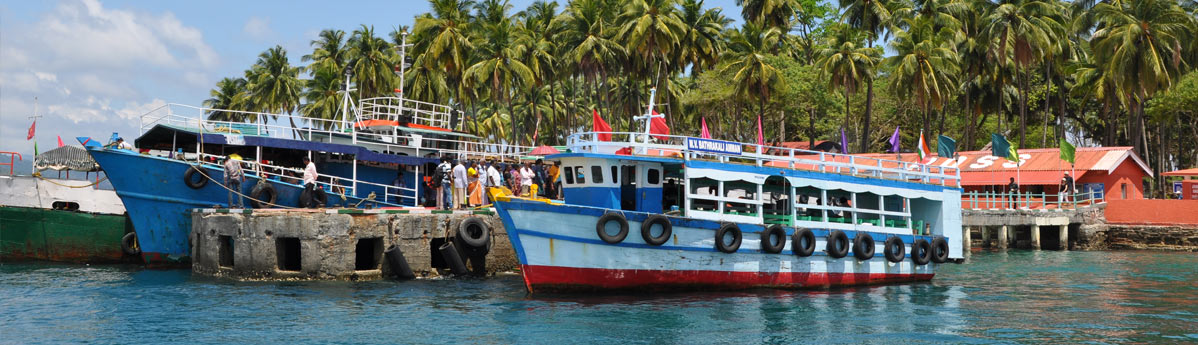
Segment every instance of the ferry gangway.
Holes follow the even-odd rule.
[[[319,142],[332,142],[339,136],[348,137],[351,143],[363,145],[375,151],[390,153],[413,151],[417,155],[433,154],[462,158],[491,158],[499,160],[520,160],[536,147],[501,143],[485,143],[474,141],[425,137],[416,135],[392,133],[388,134],[360,131],[353,125],[341,120],[318,119],[295,115],[218,109],[169,103],[148,112],[140,117],[139,133],[143,134],[157,125],[165,125],[211,133],[250,136],[258,136]],[[207,118],[213,114],[222,114],[229,118],[251,120],[272,119],[270,123],[265,121],[255,122],[212,120]],[[289,124],[294,122],[298,125],[308,125],[301,128],[292,128]],[[372,137],[379,140],[358,140]]]
[[[376,195],[375,201],[403,205],[417,205],[419,198],[419,189],[388,185],[317,173],[316,184],[331,195],[364,198],[368,196],[358,196],[355,187],[366,186],[383,189],[383,195]],[[238,162],[248,176],[256,176],[264,180],[270,180],[298,185],[302,185],[303,169],[285,167],[267,164],[255,161],[243,161]],[[198,157],[202,164],[213,169],[223,169],[223,163],[229,158],[226,156],[201,153]],[[214,179],[220,180],[221,176],[210,176]],[[177,159],[187,160],[184,156]],[[410,204],[403,201],[410,201]]]
[[[574,152],[605,153],[611,154],[621,150],[627,150],[634,154],[656,156],[674,156],[689,160],[711,160],[720,162],[780,167],[793,169],[916,182],[946,186],[960,187],[960,169],[954,166],[935,165],[809,150],[680,136],[652,134],[653,140],[647,140],[644,132],[583,132],[568,136],[567,146]],[[727,152],[716,152],[687,148],[688,139],[732,145]],[[611,135],[611,141],[600,140],[599,135]]]
[[[1089,189],[1087,192],[1057,194],[1024,192],[1020,193],[975,191],[963,193],[962,198],[962,208],[974,210],[1022,210],[1061,211],[1092,207],[1106,202],[1104,193]]]

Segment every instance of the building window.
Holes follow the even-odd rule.
[[[593,166],[591,167],[592,175],[592,179],[593,183],[602,183],[603,181],[602,170],[602,166]]]
[[[565,176],[564,174],[566,184],[574,184],[574,171],[572,167],[566,167],[565,170]]]
[[[1121,186],[1121,198],[1123,199],[1127,199],[1127,183],[1122,183]]]

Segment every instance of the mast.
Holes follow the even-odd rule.
[[[634,120],[644,120],[644,142],[646,145],[649,143],[650,137],[651,123],[653,118],[664,118],[665,115],[661,114],[654,115],[653,111],[655,104],[655,100],[656,88],[651,88],[650,91],[651,92],[650,99],[644,114],[640,116],[634,116]],[[643,154],[647,154],[647,147],[638,148],[638,153]],[[630,138],[630,142],[635,142],[635,138]]]

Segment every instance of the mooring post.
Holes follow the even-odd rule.
[[[998,235],[998,248],[1003,249],[1007,249],[1008,245],[1008,241],[1009,229],[1007,225],[1004,225],[1000,227]]]
[[[1069,226],[1067,224],[1059,226],[1059,232],[1060,230],[1059,239],[1059,248],[1066,251],[1069,250],[1068,245],[1068,230]]]
[[[992,245],[989,243],[991,235],[990,226],[983,225],[980,230],[981,230],[982,243],[982,247],[989,247]]]
[[[965,253],[969,252],[968,250],[972,247],[971,234],[971,227],[967,226],[963,230],[962,243],[962,247]]]
[[[1041,248],[1040,225],[1031,225],[1031,245],[1032,249],[1037,249],[1037,250]]]

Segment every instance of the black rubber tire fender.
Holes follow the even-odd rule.
[[[141,254],[141,252],[137,238],[135,232],[130,232],[125,234],[122,238],[121,243],[121,248],[123,253],[127,255],[134,256]]]
[[[849,244],[847,236],[843,231],[837,230],[832,230],[826,238],[826,246],[825,251],[830,257],[838,259],[847,256],[849,249]]]
[[[183,177],[185,184],[189,187],[193,189],[199,189],[204,187],[208,182],[208,178],[200,171],[198,166],[190,166],[186,171]],[[194,180],[197,174],[199,174],[199,180]]]
[[[792,251],[797,255],[801,257],[807,257],[813,254],[815,250],[815,235],[811,230],[804,228],[797,228],[792,236]]]
[[[872,238],[868,233],[858,232],[853,241],[853,254],[858,260],[865,261],[874,258],[876,244]]]
[[[902,262],[905,259],[906,251],[905,245],[900,237],[896,236],[892,236],[885,241],[884,246],[884,255],[887,260],[894,263]]]
[[[629,226],[625,217],[621,213],[609,212],[600,217],[596,223],[596,232],[600,239],[609,244],[617,244],[623,241],[628,236]],[[619,225],[619,231],[614,235],[608,234],[606,231],[606,224],[611,221],[616,221]]]
[[[657,246],[661,245],[667,242],[672,235],[672,225],[667,217],[660,215],[649,215],[641,225],[641,235],[646,244]],[[660,225],[662,229],[661,235],[653,236],[653,225]]]
[[[251,198],[250,203],[253,208],[267,208],[276,204],[278,193],[272,185],[266,182],[260,182],[254,189],[251,194]],[[263,202],[259,202],[260,199]]]
[[[482,249],[487,247],[491,239],[490,230],[487,224],[481,218],[472,216],[462,221],[459,225],[457,235],[463,244],[469,247]]]
[[[724,223],[715,233],[715,246],[717,250],[726,253],[735,253],[739,248],[742,241],[742,232],[738,226],[733,223]],[[730,243],[725,243],[723,239],[729,233],[731,233],[733,237],[733,241]]]
[[[931,243],[931,261],[935,263],[944,263],[948,261],[949,251],[949,247],[947,242],[944,237],[935,237]]]
[[[913,241],[911,252],[912,261],[917,265],[927,265],[931,259],[931,246],[925,239],[917,239]]]
[[[787,238],[785,230],[781,225],[773,224],[762,231],[760,235],[761,239],[760,247],[763,252],[774,254],[782,252],[785,246]]]

